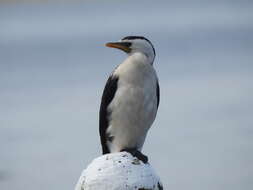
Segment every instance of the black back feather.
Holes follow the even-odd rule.
[[[160,99],[160,89],[158,81],[157,82],[156,92],[157,98],[157,109],[159,107]]]
[[[99,118],[99,127],[100,137],[102,148],[103,154],[110,153],[106,142],[107,140],[107,136],[106,131],[109,125],[109,121],[110,113],[108,110],[108,107],[111,102],[113,99],[117,89],[118,83],[118,77],[113,75],[111,75],[108,79],[105,86],[103,93],[100,107]]]

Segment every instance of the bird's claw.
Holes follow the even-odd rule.
[[[120,151],[125,151],[129,153],[133,156],[138,158],[139,160],[143,161],[144,164],[145,162],[145,165],[148,161],[148,157],[140,152],[139,150],[135,149],[124,149]]]

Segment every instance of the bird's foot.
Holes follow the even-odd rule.
[[[138,158],[139,160],[144,161],[142,162],[146,164],[148,161],[148,157],[140,152],[139,150],[132,148],[129,148],[121,150],[121,152],[125,151],[129,153],[133,156]]]

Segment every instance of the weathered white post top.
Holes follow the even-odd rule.
[[[93,160],[83,172],[80,177],[75,189],[76,190],[163,190],[162,184],[158,176],[153,169],[150,164],[145,164],[141,161],[134,157],[130,153],[124,152],[117,152],[103,155]]]

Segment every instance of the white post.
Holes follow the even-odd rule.
[[[83,172],[80,177],[78,182],[74,190],[163,190],[162,184],[158,176],[153,169],[150,164],[145,164],[141,161],[134,157],[130,154],[126,152],[119,152],[117,153],[105,154],[93,160]]]

